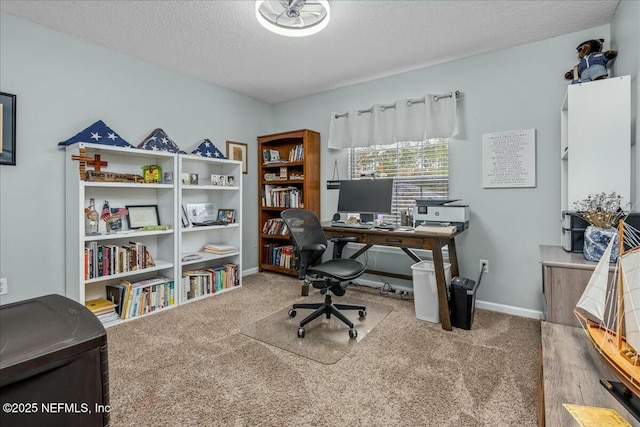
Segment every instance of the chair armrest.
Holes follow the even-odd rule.
[[[329,240],[334,243],[334,247],[333,256],[335,258],[342,258],[342,252],[347,243],[353,242],[357,242],[359,241],[358,237],[352,236],[345,236],[341,237],[334,237]]]
[[[318,258],[318,256],[314,257],[314,255],[320,254],[325,251],[327,246],[324,244],[311,244],[313,245],[308,245],[296,247],[294,249],[298,256],[299,266],[298,270],[299,274],[298,279],[304,279],[306,275],[306,271],[312,262]]]
[[[322,244],[311,244],[313,245],[309,245],[301,246],[297,248],[300,252],[307,251],[322,251],[326,250],[326,245]]]

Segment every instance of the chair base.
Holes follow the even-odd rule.
[[[292,310],[295,314],[295,309],[313,309],[314,311],[300,322],[300,329],[310,322],[324,314],[325,314],[328,320],[333,315],[339,319],[351,329],[354,329],[354,324],[339,310],[359,310],[360,317],[366,317],[366,307],[361,305],[337,304],[333,304],[331,295],[327,292],[324,303],[308,303],[294,304]]]

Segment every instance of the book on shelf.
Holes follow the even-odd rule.
[[[116,312],[118,316],[121,316],[127,290],[127,285],[124,283],[113,283],[105,286],[106,291],[107,299],[115,304],[116,304]]]
[[[236,252],[238,251],[238,247],[234,245],[227,244],[221,243],[209,243],[204,246],[203,251],[206,252],[216,254],[223,254]]]
[[[94,299],[85,301],[85,306],[93,313],[97,315],[111,312],[115,310],[116,304],[104,298],[98,298]]]

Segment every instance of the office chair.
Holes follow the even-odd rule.
[[[366,317],[366,307],[361,305],[333,304],[331,294],[338,296],[343,296],[350,281],[362,275],[366,269],[365,265],[358,261],[353,259],[334,258],[325,262],[320,262],[322,256],[327,248],[328,244],[320,222],[313,212],[302,209],[289,209],[282,212],[281,216],[289,230],[289,235],[294,247],[294,251],[298,260],[299,279],[304,279],[306,283],[320,290],[320,294],[325,294],[325,301],[321,303],[307,303],[295,304],[289,311],[289,317],[295,317],[298,309],[311,309],[315,310],[300,322],[298,333],[298,338],[305,338],[305,325],[324,314],[328,320],[333,315],[349,326],[349,337],[354,340],[357,336],[357,332],[352,323],[340,310],[358,310],[360,319]],[[352,237],[330,239],[334,243],[343,245],[350,241],[358,241]]]

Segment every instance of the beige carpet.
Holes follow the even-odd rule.
[[[472,330],[443,331],[440,325],[418,320],[414,314],[413,301],[378,295],[373,289],[349,287],[347,296],[393,306],[393,310],[363,339],[335,364],[326,365],[242,335],[241,329],[301,299],[299,281],[283,275],[261,273],[245,277],[243,288],[119,325],[108,329],[112,426],[483,426],[536,426],[538,362],[540,342],[540,322],[477,309]]]
[[[333,304],[349,304],[366,306],[366,317],[360,320],[357,310],[343,312],[354,324],[357,334],[355,340],[349,337],[349,327],[338,319],[332,316],[329,320],[324,315],[314,320],[305,326],[305,338],[299,338],[297,334],[300,321],[314,311],[309,309],[298,309],[295,317],[288,316],[290,305],[279,311],[247,326],[241,330],[242,334],[293,353],[303,356],[324,364],[334,364],[353,348],[386,316],[393,310],[393,306],[369,301],[369,302],[347,296],[339,297],[333,296]],[[314,303],[323,301],[325,296],[315,293],[299,302],[304,303]]]

